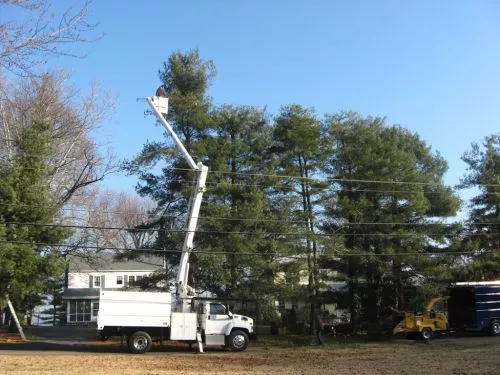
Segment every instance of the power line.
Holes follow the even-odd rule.
[[[187,233],[189,232],[216,235],[237,235],[268,236],[307,237],[344,237],[419,237],[424,236],[437,237],[441,236],[454,238],[463,236],[463,233],[435,233],[415,232],[393,233],[346,233],[338,232],[334,233],[292,232],[270,232],[248,231],[231,231],[209,230],[199,230],[189,231],[185,229],[153,229],[137,228],[115,227],[89,226],[57,224],[28,223],[18,222],[6,222],[3,224],[11,225],[28,226],[55,227],[79,229],[108,230],[144,232],[160,232],[173,233]],[[495,236],[500,234],[496,232],[482,232],[478,233],[467,233],[466,236]]]
[[[270,219],[248,218],[235,218],[229,217],[207,216],[199,216],[196,218],[203,220],[231,221],[262,222],[280,222],[296,224],[297,223],[309,223],[305,220]],[[78,208],[64,207],[59,210],[67,212],[97,213],[101,214],[110,215],[142,216],[147,217],[151,217],[152,213],[143,213],[120,211],[104,211],[100,209]],[[16,207],[18,206],[23,207],[38,208],[45,207],[40,205],[17,204],[13,203],[0,203],[0,206]],[[345,225],[358,225],[362,224],[367,225],[388,224],[395,225],[393,224],[408,225],[415,225],[417,224],[405,223],[345,223]],[[178,218],[184,215],[184,214],[172,215],[161,215],[162,218]],[[454,224],[465,224],[459,222]]]
[[[359,193],[391,194],[402,193],[406,193],[410,194],[415,193],[423,193],[433,195],[445,195],[449,193],[445,191],[434,191],[412,190],[396,190],[392,189],[388,190],[364,189],[356,189],[336,187],[331,185],[329,186],[321,187],[307,186],[308,191],[328,192],[332,193],[336,192]],[[250,184],[240,183],[236,184],[223,182],[217,182],[207,181],[205,184],[209,186],[208,191],[212,191],[213,187],[225,186],[233,188],[247,188],[251,187],[266,188],[272,188],[295,191],[296,189],[284,185],[280,186],[276,184],[272,186],[264,184]],[[186,181],[179,181],[178,183],[186,185],[193,185]],[[492,192],[491,194],[496,194]]]
[[[405,252],[385,254],[373,253],[352,253],[318,254],[318,257],[340,258],[347,257],[387,257],[410,256],[427,256],[450,255],[471,255],[494,254],[500,254],[499,250],[483,250],[478,253],[477,251],[444,251],[422,252]],[[182,250],[153,249],[145,248],[111,247],[83,245],[53,244],[40,242],[5,240],[0,240],[0,243],[52,247],[64,247],[85,249],[102,250],[128,251],[133,252],[156,253],[182,253]],[[197,255],[237,255],[248,256],[252,255],[265,256],[271,256],[275,258],[297,258],[304,259],[307,253],[300,254],[294,253],[290,254],[278,253],[245,252],[229,251],[197,251],[193,250],[191,253]]]
[[[254,177],[262,177],[284,179],[293,179],[301,181],[315,181],[319,183],[335,182],[338,183],[359,183],[384,184],[426,186],[445,186],[440,182],[427,182],[405,181],[392,181],[384,180],[362,179],[334,178],[329,178],[325,180],[314,180],[313,178],[294,175],[288,175],[272,174],[260,173],[238,172],[227,171],[209,170],[209,174],[226,174],[243,176]],[[500,187],[500,184],[467,184],[462,188],[471,188],[476,186],[491,187]],[[181,168],[171,167],[170,170],[193,172],[193,170],[188,168]],[[27,167],[23,169],[36,170],[36,168]],[[256,184],[255,186],[260,186],[260,184]],[[262,184],[262,186],[268,186],[263,184]],[[314,189],[319,189],[317,188],[311,187]]]
[[[449,193],[446,191],[435,191],[413,190],[378,189],[354,189],[347,187],[342,187],[334,186],[330,185],[322,187],[311,186],[307,186],[308,191],[329,192],[370,193],[383,194],[424,193],[430,195],[445,195]],[[214,191],[213,189],[218,187],[243,188],[247,189],[251,187],[267,189],[272,188],[295,191],[296,189],[290,186],[277,184],[269,185],[271,184],[242,183],[220,182],[206,180],[207,190]],[[439,183],[398,182],[366,180],[342,180],[349,182],[360,182],[390,184],[402,184],[420,186],[437,186]],[[168,179],[164,182],[178,183],[176,184],[193,187],[193,181],[173,179]],[[469,186],[469,188],[476,186],[493,187],[500,187],[500,184],[479,184],[477,185]],[[331,180],[325,180],[314,182],[317,183],[328,183],[332,181],[337,181],[340,179],[335,179]],[[499,194],[500,192],[486,192],[485,195],[490,195]],[[51,186],[54,188],[66,187],[61,185]]]
[[[58,210],[65,211],[73,212],[92,213],[111,214],[137,216],[150,216],[150,213],[141,213],[122,211],[104,211],[101,209],[79,208],[67,207],[63,207]],[[19,206],[22,207],[41,208],[46,206],[36,205],[23,204],[7,203],[0,203],[0,206],[8,206],[15,207]],[[162,217],[177,217],[180,215],[174,215],[168,216],[162,215]]]
[[[397,190],[391,189],[387,190],[375,189],[358,189],[352,190],[351,188],[343,187],[345,188],[330,185],[323,187],[307,186],[308,191],[327,191],[332,192],[373,193],[385,194],[404,193],[413,193],[424,192],[423,190]],[[247,188],[251,187],[268,189],[266,188],[273,188],[287,190],[297,190],[289,186],[276,184],[272,185],[267,184],[219,182],[207,180],[206,185],[212,187],[208,189],[212,191],[213,187],[222,187],[224,186],[234,188]],[[178,183],[176,184],[187,186],[193,186],[193,182],[184,180],[172,179],[168,179],[164,182]],[[449,194],[446,191],[425,191],[426,194],[434,195]],[[56,185],[52,188],[60,188],[66,186],[60,185]],[[319,181],[316,183],[327,183],[331,181]],[[496,192],[489,192],[486,194],[496,194]],[[416,185],[424,184],[426,183],[413,183]],[[492,185],[479,185],[482,186],[494,186]],[[407,182],[404,184],[413,184],[408,182]],[[363,180],[355,180],[359,182]],[[374,181],[366,181],[370,183]],[[388,184],[392,182],[384,182]]]
[[[187,230],[183,229],[153,228],[121,227],[115,227],[84,225],[53,223],[18,222],[13,221],[2,222],[6,225],[31,226],[50,227],[56,227],[80,229],[112,230],[129,231],[147,231],[188,232]],[[386,225],[395,226],[441,226],[448,227],[458,225],[466,225],[460,222],[450,223],[418,223],[396,222],[349,222],[338,224],[339,228],[351,226],[365,226],[363,225],[376,226]],[[239,234],[290,234],[287,232],[253,232],[219,231],[195,230],[192,232],[205,233],[212,233],[216,232],[226,234],[230,233]],[[234,219],[230,218],[230,220],[237,221],[241,220],[245,221],[249,220],[253,221],[274,222],[290,222],[288,221],[275,219],[277,220],[241,219]],[[474,225],[486,226],[491,225],[498,226],[500,223],[470,223]],[[206,217],[199,217],[199,219],[208,219],[224,220],[228,218]],[[345,235],[350,233],[338,233],[335,235]],[[296,221],[299,223],[308,223],[305,221]],[[304,234],[311,234],[311,232],[301,233]],[[358,235],[357,233],[353,233],[354,235]]]
[[[56,227],[63,227],[81,229],[93,229],[114,230],[137,231],[141,230],[148,231],[177,231],[182,232],[185,230],[179,229],[151,228],[123,227],[91,226],[71,224],[55,223],[46,223],[24,222],[8,221],[3,223],[7,225],[33,226]],[[457,225],[464,225],[466,224],[461,222],[447,223],[438,223],[434,222],[428,223],[389,222],[348,222],[344,223],[339,223],[337,227],[360,226],[366,225],[373,226],[387,225],[394,226],[443,226],[447,227]],[[275,222],[279,223],[283,222],[288,223],[309,223],[306,221],[292,221],[276,219],[251,219],[245,218],[239,219],[235,218],[213,217],[205,217],[201,216],[197,219],[218,220],[262,222]],[[471,223],[474,225],[500,225],[500,223]]]
[[[423,182],[401,181],[374,180],[370,179],[356,179],[334,178],[328,178],[328,179],[318,181],[321,182],[338,182],[342,183],[347,182],[363,183],[384,184],[408,185],[427,186],[443,185],[439,182]],[[292,179],[309,181],[313,181],[313,178],[294,175],[284,175],[274,174],[256,173],[240,172],[224,171],[210,170],[207,172],[214,174],[226,174],[247,176]],[[480,186],[500,187],[500,184],[467,184],[467,187]],[[176,168],[174,167],[170,170],[188,171],[192,171],[191,169],[183,168]]]

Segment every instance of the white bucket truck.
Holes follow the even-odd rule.
[[[194,237],[208,170],[201,162],[196,164],[164,117],[168,110],[168,98],[164,97],[160,88],[156,96],[148,97],[147,100],[156,115],[173,139],[191,168],[199,174],[191,199],[187,226],[176,283],[177,293],[161,292],[114,291],[101,291],[97,324],[100,335],[104,338],[115,335],[126,337],[129,350],[134,353],[145,353],[152,347],[152,337],[198,344],[199,352],[203,351],[202,345],[216,345],[226,347],[236,351],[242,351],[247,348],[250,335],[254,333],[254,323],[252,318],[233,314],[222,304],[209,300],[197,299],[193,288],[187,285],[189,266],[189,256],[192,250]]]
[[[249,337],[253,332],[253,319],[230,313],[223,304],[207,300],[200,300],[192,299],[193,312],[177,312],[172,305],[172,294],[163,292],[101,291],[98,321],[98,329],[103,337],[118,335],[126,337],[129,350],[133,353],[146,353],[151,347],[153,337],[165,340],[174,340],[192,343],[198,343],[201,350],[201,344],[223,346],[235,351],[242,351],[247,348]]]

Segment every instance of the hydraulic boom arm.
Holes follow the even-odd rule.
[[[147,100],[159,120],[173,139],[185,159],[189,165],[198,175],[195,188],[191,197],[189,206],[189,214],[187,222],[186,235],[184,242],[176,281],[177,285],[177,289],[181,299],[194,295],[194,289],[187,285],[189,269],[189,256],[193,247],[193,241],[196,228],[203,195],[205,188],[205,183],[209,168],[200,162],[196,164],[193,159],[184,146],[176,134],[171,126],[166,120],[164,116],[168,113],[168,98],[160,96],[147,97]]]

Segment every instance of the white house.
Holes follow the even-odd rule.
[[[285,297],[274,300],[274,306],[283,319],[287,320],[288,328],[299,333],[303,332],[301,326],[305,326],[309,324],[311,304],[310,296],[311,292],[308,288],[308,279],[309,273],[307,265],[307,259],[305,255],[301,257],[280,258],[281,271],[276,273],[274,281],[276,285],[286,288],[287,285],[291,286],[295,286],[295,297],[291,297],[288,293]],[[319,275],[319,280],[322,284],[317,293],[317,301],[322,311],[328,311],[328,318],[323,318],[328,322],[343,316],[348,316],[348,311],[338,308],[338,294],[344,291],[347,286],[346,281],[339,281],[339,276],[337,271],[332,269],[332,265],[328,264],[323,257],[318,257]]]
[[[70,259],[67,272],[63,298],[65,302],[67,311],[67,324],[87,324],[96,322],[99,308],[99,296],[101,290],[118,290],[129,286],[145,277],[150,276],[154,271],[163,270],[163,262],[161,258],[154,257],[142,258],[139,260],[127,260],[117,261],[113,259],[113,254],[103,253],[89,261],[84,261],[82,258],[74,257]]]

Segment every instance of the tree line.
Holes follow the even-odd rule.
[[[86,220],[77,207],[89,207],[96,199],[95,184],[117,169],[112,157],[94,140],[91,133],[107,118],[113,103],[99,87],[91,86],[86,94],[79,93],[70,83],[70,76],[62,70],[45,71],[44,66],[46,59],[63,56],[76,56],[70,52],[69,46],[94,41],[101,36],[93,36],[96,25],[88,24],[91,1],[84,1],[79,5],[71,6],[61,13],[54,12],[49,2],[34,0],[0,0],[0,9],[18,18],[10,19],[4,17],[0,23],[0,168],[0,303],[2,308],[8,296],[21,317],[30,313],[43,297],[41,293],[60,289],[60,280],[66,266],[66,255],[79,253],[78,245],[91,240],[88,233],[52,224]],[[51,244],[66,244],[63,248]]]
[[[426,298],[441,293],[449,281],[494,279],[498,277],[500,134],[488,135],[462,156],[468,167],[459,187],[445,186],[443,179],[448,163],[417,135],[402,127],[387,124],[385,118],[364,116],[349,111],[319,116],[314,109],[295,104],[285,105],[275,116],[258,107],[226,104],[218,107],[208,93],[216,74],[215,64],[194,51],[173,53],[158,71],[160,83],[170,100],[168,119],[193,157],[210,168],[191,261],[190,283],[199,290],[209,290],[221,297],[302,300],[311,304],[311,317],[328,280],[344,281],[346,286],[335,298],[340,307],[349,309],[353,328],[378,321],[389,308],[406,309],[420,306]],[[60,290],[60,278],[69,254],[91,258],[99,251],[121,247],[116,256],[131,257],[148,249],[156,255],[163,250],[168,259],[170,277],[174,274],[184,236],[185,213],[195,177],[168,138],[146,144],[140,153],[120,167],[140,180],[137,191],[144,200],[98,191],[96,184],[118,170],[118,163],[92,138],[91,133],[106,117],[113,104],[94,87],[78,102],[65,73],[33,71],[48,55],[66,53],[51,46],[67,42],[90,41],[81,35],[94,29],[86,21],[88,1],[79,10],[62,15],[60,33],[43,34],[49,27],[36,28],[38,37],[28,40],[26,23],[2,28],[16,37],[0,39],[0,65],[14,76],[0,78],[0,198],[0,293],[9,295],[20,311],[29,312],[40,299],[41,292]],[[1,6],[21,6],[38,13],[36,25],[46,25],[45,12],[36,1],[0,1]],[[477,193],[470,202],[460,202],[457,189],[475,186]],[[465,203],[471,206],[465,223],[451,221]]]
[[[472,199],[469,217],[464,224],[453,221],[462,204],[457,189],[444,183],[443,179],[448,167],[445,159],[416,134],[401,126],[389,125],[384,118],[365,116],[349,111],[320,116],[312,109],[296,104],[286,105],[274,116],[261,109],[250,106],[215,105],[207,92],[215,75],[215,63],[205,60],[195,51],[173,53],[159,72],[159,77],[170,102],[167,118],[192,155],[210,168],[191,268],[192,284],[203,290],[211,290],[221,296],[262,298],[276,296],[310,301],[312,315],[326,281],[323,270],[333,270],[334,278],[346,282],[345,296],[336,298],[350,311],[351,323],[354,327],[379,321],[388,308],[405,309],[417,307],[424,299],[443,292],[448,282],[463,280],[488,280],[498,277],[498,241],[500,172],[498,135],[487,136],[481,144],[475,144],[462,157],[469,167],[458,188],[476,187],[480,193]],[[127,171],[139,177],[138,193],[155,201],[163,214],[150,227],[164,230],[165,235],[156,237],[155,248],[180,248],[183,236],[171,230],[181,228],[194,176],[167,136],[164,140],[146,144],[141,153],[124,165]],[[177,264],[179,254],[169,254],[170,263]],[[307,277],[307,287],[298,285],[302,276]],[[153,172],[152,165],[162,167],[160,174]]]

